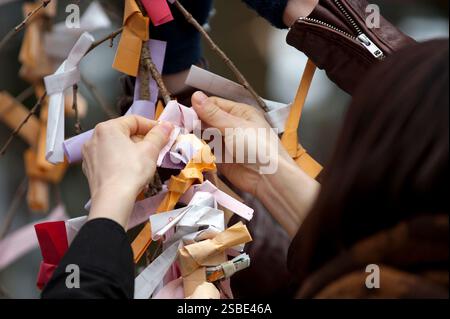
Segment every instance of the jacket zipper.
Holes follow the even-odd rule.
[[[370,39],[367,35],[363,33],[361,29],[355,21],[343,6],[340,0],[333,0],[338,8],[343,14],[350,24],[352,25],[356,32],[356,36],[350,34],[330,24],[317,19],[304,17],[299,18],[299,20],[321,25],[328,28],[340,33],[349,38],[361,44],[365,48],[376,58],[381,60],[385,58],[383,51],[372,41]]]

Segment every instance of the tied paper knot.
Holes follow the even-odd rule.
[[[214,159],[211,150],[206,143],[203,148],[186,166],[180,173],[178,176],[172,176],[169,185],[169,190],[164,199],[158,207],[157,212],[166,212],[174,209],[175,206],[185,192],[195,183],[203,183],[204,180],[203,175],[204,172],[211,172],[216,170],[216,166],[214,163]],[[151,237],[151,228],[150,223],[147,223],[132,243],[132,248],[135,262],[139,261],[150,244],[152,240]],[[208,154],[211,161],[203,162],[202,159],[205,159],[204,154]]]
[[[123,26],[123,30],[113,65],[113,68],[121,72],[137,78],[138,73],[141,53],[143,42],[149,40],[149,18],[145,17],[134,0],[126,0],[125,2]]]
[[[63,148],[64,136],[64,116],[65,96],[64,91],[77,83],[80,79],[80,72],[78,66],[81,60],[91,46],[94,41],[94,37],[85,31],[80,37],[70,52],[68,57],[61,65],[54,74],[44,78],[47,93],[50,97],[49,104],[47,128],[46,151],[46,159],[53,164],[64,162],[64,152]]]
[[[41,290],[46,285],[51,278],[55,269],[68,249],[68,242],[66,229],[66,225],[64,221],[59,221],[57,222],[48,222],[35,225],[35,229],[42,255],[43,258],[38,275],[37,285]]]

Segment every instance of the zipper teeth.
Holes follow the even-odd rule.
[[[304,17],[302,17],[298,19],[300,20],[315,23],[316,23],[329,28],[342,34],[354,40],[358,39],[354,36],[332,25],[324,22],[323,21],[312,18]]]
[[[347,19],[352,25],[355,29],[358,35],[360,35],[363,33],[360,28],[355,21],[350,15],[339,0],[334,0],[334,1],[337,6]]]

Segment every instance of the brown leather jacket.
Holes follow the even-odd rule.
[[[378,62],[402,48],[415,43],[415,41],[403,33],[381,16],[379,27],[369,28],[366,22],[369,14],[365,12],[369,2],[363,0],[320,0],[314,11],[307,17],[298,19],[290,29],[287,38],[287,43],[305,53],[320,69],[324,69],[331,80],[351,95],[373,64]]]

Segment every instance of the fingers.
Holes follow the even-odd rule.
[[[194,108],[201,120],[210,126],[215,127],[222,131],[222,134],[225,128],[247,127],[245,121],[257,122],[261,120],[262,115],[253,107],[248,105],[227,100],[215,97],[207,97],[203,92],[197,91],[192,97],[192,104]]]
[[[162,149],[168,142],[173,128],[173,124],[166,122],[158,125],[154,127],[147,133],[143,139],[139,144],[145,154],[152,157],[156,159],[159,153]]]
[[[150,120],[141,116],[133,115],[129,115],[107,121],[96,126],[96,132],[100,133],[103,131],[108,131],[118,129],[123,133],[128,136],[142,135],[146,135],[157,123],[156,121]]]

